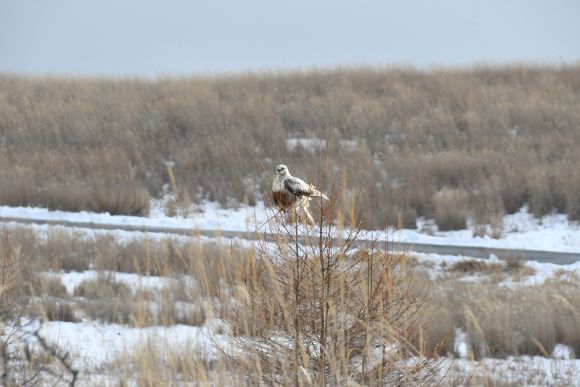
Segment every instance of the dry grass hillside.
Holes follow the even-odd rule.
[[[412,226],[417,216],[435,217],[441,229],[462,228],[469,213],[481,224],[493,223],[505,212],[514,212],[527,202],[536,216],[555,210],[568,214],[573,220],[580,217],[580,64],[557,67],[535,67],[517,66],[424,71],[409,69],[373,69],[367,68],[281,73],[262,73],[177,79],[137,80],[0,76],[0,181],[0,204],[44,206],[57,209],[105,211],[122,214],[147,214],[150,197],[159,197],[170,180],[166,163],[172,161],[179,197],[184,202],[210,199],[229,207],[243,202],[256,203],[270,184],[274,165],[284,162],[298,175],[315,178],[326,151],[331,174],[339,186],[345,176],[352,195],[359,198],[360,215],[376,226],[399,222]],[[287,142],[294,139],[328,139],[326,148],[319,142]]]

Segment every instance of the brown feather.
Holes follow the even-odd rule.
[[[281,211],[286,211],[292,207],[296,201],[297,197],[289,192],[285,190],[283,191],[272,191],[273,197],[274,202]]]

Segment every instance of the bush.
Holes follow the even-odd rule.
[[[403,385],[431,385],[439,379],[441,362],[424,357],[420,320],[424,290],[414,282],[407,255],[399,255],[388,250],[388,244],[382,244],[384,236],[364,235],[372,239],[365,246],[355,245],[356,238],[363,237],[361,229],[354,229],[344,242],[336,242],[339,231],[334,230],[334,195],[328,205],[321,208],[316,229],[285,221],[280,217],[271,220],[267,225],[274,236],[273,246],[265,242],[257,248],[255,260],[250,260],[234,291],[223,294],[216,293],[218,317],[230,323],[233,335],[232,344],[244,354],[243,358],[233,358],[235,364],[246,372],[252,384],[304,384],[341,385],[345,383]],[[407,362],[412,357],[418,362]],[[248,357],[252,359],[248,368]]]
[[[434,198],[435,214],[435,219],[440,231],[456,230],[465,229],[467,225],[468,195],[464,190],[454,189],[444,189],[436,194]]]

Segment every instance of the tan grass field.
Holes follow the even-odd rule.
[[[150,197],[161,197],[164,185],[177,191],[180,202],[218,201],[224,206],[257,202],[269,188],[274,164],[285,163],[300,176],[315,179],[324,153],[328,158],[330,182],[346,179],[350,194],[358,199],[361,219],[373,226],[400,223],[413,227],[417,216],[435,217],[443,230],[463,227],[466,214],[472,213],[478,223],[488,224],[528,203],[533,214],[542,215],[555,209],[574,219],[580,218],[580,75],[579,65],[547,66],[510,66],[420,71],[409,68],[372,69],[364,68],[279,73],[271,72],[159,80],[0,76],[0,179],[11,183],[0,186],[0,204],[42,206],[55,209],[105,211],[117,214],[147,215]],[[326,146],[287,146],[288,139],[328,140]]]

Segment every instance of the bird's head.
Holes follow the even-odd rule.
[[[281,164],[276,166],[276,171],[278,175],[285,176],[289,174],[288,169],[286,165]]]

